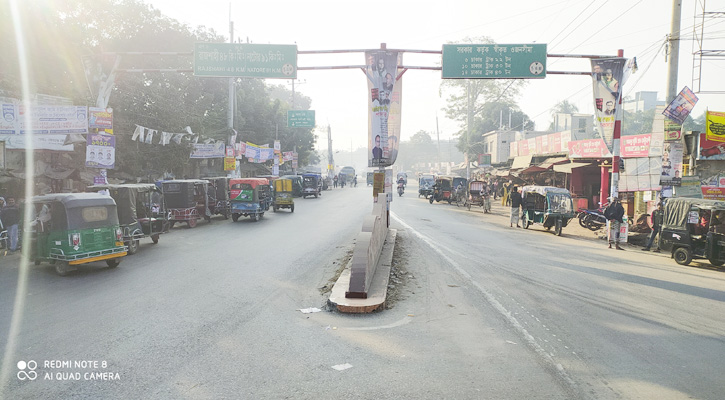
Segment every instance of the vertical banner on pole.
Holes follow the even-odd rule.
[[[402,53],[384,50],[366,51],[366,74],[368,81],[368,141],[369,145],[368,160],[368,166],[372,167],[393,165],[397,157],[401,123],[402,85],[402,79],[396,79],[402,70],[398,66],[402,64]]]

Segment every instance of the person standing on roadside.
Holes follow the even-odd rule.
[[[511,205],[510,223],[510,227],[513,227],[514,222],[518,228],[522,227],[519,224],[519,217],[520,219],[519,209],[522,204],[522,198],[516,186],[511,187],[510,201]]]
[[[18,228],[20,220],[20,212],[13,197],[8,197],[7,204],[0,212],[0,218],[4,227],[7,229],[10,242],[9,250],[14,253],[17,249],[18,239]]]
[[[657,235],[660,233],[662,225],[663,219],[663,209],[662,204],[660,201],[656,210],[654,210],[651,216],[652,227],[652,231],[646,244],[644,248],[641,249],[644,251],[649,251],[653,244]],[[657,245],[655,252],[660,252],[659,246]]]
[[[619,246],[620,238],[620,232],[621,224],[623,223],[624,209],[620,202],[618,197],[610,197],[609,199],[610,205],[605,209],[604,214],[605,218],[609,221],[610,225],[609,240],[609,248],[611,249],[614,242],[616,250],[625,250]]]

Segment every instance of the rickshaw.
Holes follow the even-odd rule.
[[[563,227],[566,227],[571,219],[575,217],[571,195],[567,189],[547,186],[525,186],[521,189],[522,199],[523,216],[522,218],[523,228],[528,229],[528,227],[534,223],[541,223],[547,231],[554,227],[554,232],[557,236],[561,236]]]
[[[284,208],[288,208],[292,212],[294,212],[294,201],[292,191],[292,181],[288,179],[278,179],[273,182],[274,191],[273,210],[275,213],[279,209]]]
[[[372,186],[374,183],[374,172],[367,172],[367,175],[366,180],[367,186]]]
[[[481,181],[470,181],[468,191],[468,196],[465,203],[465,205],[470,211],[472,206],[477,206],[484,207],[485,201],[484,196],[484,192],[485,182]],[[487,212],[484,208],[484,213]]]
[[[296,175],[285,175],[280,177],[280,179],[290,179],[292,182],[292,192],[294,197],[302,197],[303,193],[302,178],[302,176]]]
[[[158,243],[160,234],[169,232],[169,223],[167,211],[162,191],[155,184],[123,184],[115,185],[109,184],[107,185],[97,185],[88,187],[88,191],[96,192],[107,191],[116,202],[119,222],[123,232],[123,240],[128,249],[128,254],[135,254],[139,246],[139,240],[149,236],[154,244]]]
[[[424,174],[419,177],[419,197],[422,196],[425,198],[427,198],[433,194],[433,186],[435,183],[435,176],[431,174]]]
[[[202,179],[209,181],[208,195],[209,199],[209,207],[211,215],[222,215],[224,219],[229,219],[231,212],[229,198],[229,177],[208,177]]]
[[[127,254],[127,249],[123,242],[123,232],[119,222],[116,203],[112,197],[95,193],[65,193],[63,194],[51,194],[33,197],[32,204],[35,214],[35,218],[30,227],[31,233],[31,247],[28,256],[38,265],[43,261],[48,261],[54,268],[58,275],[65,276],[79,265],[97,261],[105,261],[108,267],[114,268],[119,265],[121,258]]]
[[[435,181],[436,186],[432,194],[429,198],[429,202],[432,204],[435,199],[436,202],[447,201],[450,205],[453,201],[452,192],[453,189],[452,184],[453,179],[450,177],[438,177]]]
[[[171,180],[162,182],[162,188],[169,212],[170,227],[174,226],[176,222],[186,222],[189,228],[193,228],[197,225],[197,221],[203,218],[210,222],[211,218],[211,211],[209,205],[209,181],[205,180],[191,179],[184,180]]]
[[[467,186],[467,179],[462,177],[452,177],[452,186],[453,190],[452,195],[452,199],[456,202],[457,206],[465,205],[466,196],[465,194]],[[460,185],[461,189],[459,192],[459,186]]]
[[[321,177],[319,174],[314,174],[308,173],[302,175],[303,185],[303,198],[306,198],[308,196],[313,196],[316,198],[321,195],[322,186]]]
[[[687,198],[671,198],[666,200],[663,211],[663,224],[659,240],[659,246],[662,251],[670,251],[672,256],[679,265],[688,265],[694,258],[701,259],[706,259],[714,266],[722,266],[725,262],[725,210],[725,202],[718,200]]]
[[[240,216],[249,216],[254,221],[261,219],[270,206],[272,199],[268,180],[265,178],[232,178],[229,183],[230,185],[230,195],[232,218],[233,222],[237,222]]]

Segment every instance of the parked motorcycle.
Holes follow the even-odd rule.
[[[598,209],[582,209],[578,210],[579,216],[578,215],[579,223],[582,227],[595,231],[596,231],[606,226],[607,220],[604,214],[604,208]]]

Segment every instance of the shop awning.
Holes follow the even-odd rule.
[[[571,162],[573,163],[566,164],[554,165],[553,167],[554,171],[558,172],[562,172],[571,174],[573,169],[592,165],[594,165],[590,163],[576,162]]]
[[[44,175],[49,178],[59,180],[66,179],[77,170],[73,169],[65,169],[61,170],[49,169],[45,171],[43,175]]]
[[[538,167],[545,169],[549,169],[550,168],[556,164],[562,163],[568,161],[567,157],[550,157],[552,158],[548,158],[543,162],[538,165]]]
[[[530,166],[532,161],[533,155],[527,155],[525,156],[516,156],[513,161],[511,168],[512,170],[515,169],[521,169],[526,168]]]

